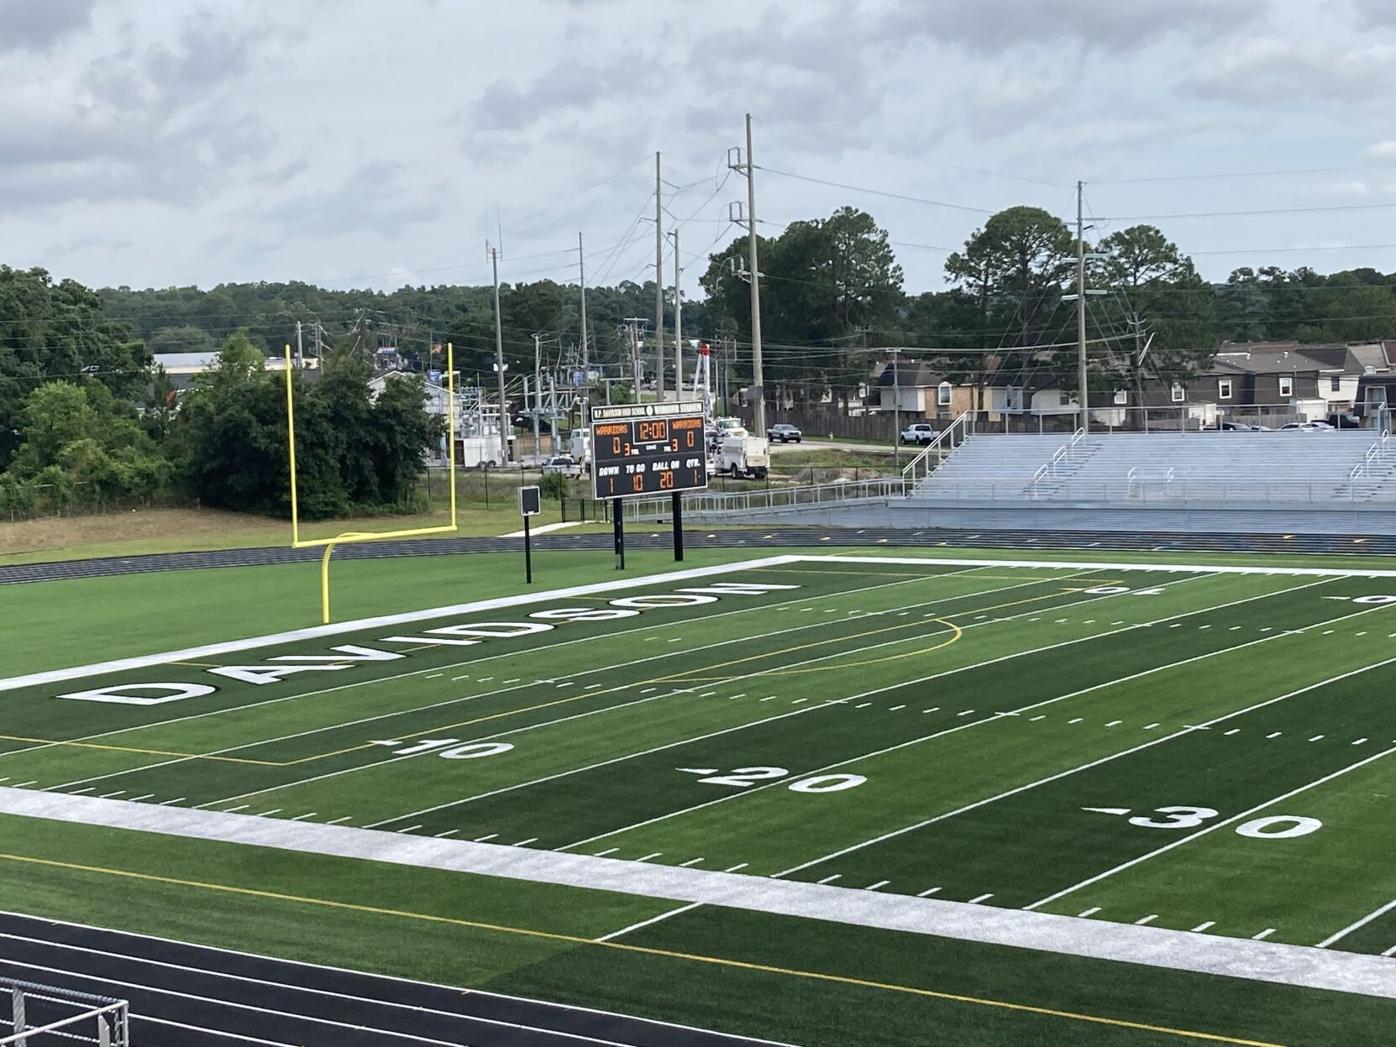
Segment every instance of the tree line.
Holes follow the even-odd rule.
[[[150,350],[130,325],[110,318],[97,294],[70,280],[55,282],[44,271],[0,268],[0,512],[13,517],[86,508],[112,508],[174,500],[279,515],[289,512],[288,424],[283,373],[267,371],[264,353],[242,332],[217,343],[216,365],[198,376],[180,399],[167,376],[152,368]],[[297,375],[297,452],[303,477],[301,511],[312,520],[361,512],[402,512],[420,509],[419,482],[425,454],[440,445],[442,423],[427,412],[422,379],[392,380],[376,398],[370,392],[371,364],[359,354],[336,349],[325,355],[316,383]]]
[[[298,320],[307,345],[320,341],[322,380],[306,388],[302,457],[314,477],[311,515],[412,507],[423,451],[440,439],[418,383],[393,383],[390,397],[368,393],[372,349],[393,344],[419,373],[442,363],[431,347],[452,341],[463,379],[493,386],[494,312],[492,287],[476,285],[409,286],[393,291],[331,290],[300,282],[224,284],[213,288],[91,289],[42,271],[0,267],[0,512],[176,497],[258,512],[285,512],[284,409],[276,378],[261,361],[295,339]],[[844,206],[827,217],[798,221],[759,241],[766,382],[798,400],[866,382],[884,346],[915,347],[934,355],[949,378],[982,386],[994,375],[1046,382],[1073,371],[1076,355],[1076,251],[1074,233],[1059,217],[1022,205],[992,215],[944,263],[942,288],[909,293],[888,232],[867,212]],[[1247,340],[1354,341],[1385,338],[1396,332],[1396,275],[1365,268],[1321,274],[1309,268],[1236,268],[1223,283],[1209,283],[1162,229],[1138,224],[1086,244],[1091,382],[1113,388],[1188,376],[1207,366],[1222,342]],[[700,279],[703,298],[684,302],[684,334],[723,342],[731,389],[750,381],[750,277],[745,236],[712,254]],[[536,333],[547,364],[558,360],[581,336],[578,286],[544,279],[501,286],[500,307],[505,353],[513,374],[531,371]],[[626,317],[648,317],[654,308],[654,282],[625,281],[586,292],[591,360],[615,365],[630,359]],[[150,363],[155,352],[221,352],[220,362],[180,399]]]

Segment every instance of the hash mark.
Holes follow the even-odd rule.
[[[832,874],[816,882],[819,884],[827,884],[831,883],[835,880],[839,879],[841,874]]]
[[[917,894],[916,897],[921,898],[927,897],[941,890],[941,887],[937,886],[928,889]]]
[[[1087,918],[1102,910],[1100,906],[1088,908],[1078,914],[1078,918]]]
[[[1149,914],[1135,921],[1134,920],[1135,925],[1147,925],[1158,918],[1158,914]]]
[[[1193,933],[1202,933],[1209,929],[1215,925],[1215,921],[1205,921],[1190,930]]]
[[[595,854],[596,857],[603,857],[612,854],[619,850],[619,847],[611,847]]]
[[[869,885],[864,888],[865,890],[874,891],[878,890],[891,882],[890,880],[882,880]]]
[[[1274,928],[1267,928],[1252,936],[1252,940],[1263,940],[1267,938],[1277,930]]]
[[[994,893],[990,892],[969,900],[969,904],[978,904],[983,902],[992,897]]]
[[[745,868],[750,864],[744,862],[733,866],[723,871],[730,873],[733,873]]]

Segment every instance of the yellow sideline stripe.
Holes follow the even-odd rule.
[[[47,739],[0,734],[0,741],[9,741],[52,746],[61,746],[147,755],[204,759],[243,764],[274,767],[284,766],[281,762],[213,755],[195,754],[165,750],[86,742]]]
[[[1084,1022],[1182,1038],[1249,1047],[1283,1047],[1274,1043],[1170,1027],[905,985],[644,946],[470,920],[276,892],[12,854],[0,853],[0,860],[281,902],[447,925],[585,947],[598,948],[838,984],[1042,1016]]]

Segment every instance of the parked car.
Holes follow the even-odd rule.
[[[559,455],[545,459],[542,464],[541,469],[543,475],[559,474],[569,478],[576,478],[581,476],[581,466],[571,455]]]
[[[912,443],[924,445],[929,444],[937,438],[937,430],[930,423],[913,423],[904,428],[900,434],[900,438],[903,443]]]
[[[1223,420],[1212,426],[1203,426],[1204,430],[1213,431],[1242,431],[1246,432],[1263,431],[1270,431],[1268,427],[1262,425],[1249,423]]]
[[[768,441],[778,441],[782,443],[791,442],[802,443],[802,431],[793,425],[785,423],[777,423],[767,428],[766,433]]]
[[[1327,420],[1329,425],[1338,429],[1355,429],[1361,427],[1361,419],[1354,414],[1348,413],[1336,413],[1329,415]]]
[[[1281,431],[1332,431],[1336,428],[1327,421],[1316,421],[1291,422],[1281,427]]]

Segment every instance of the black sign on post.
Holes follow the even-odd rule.
[[[526,584],[532,584],[530,518],[541,513],[541,496],[539,486],[525,486],[519,488],[519,510],[523,520],[523,528],[526,574]]]
[[[706,416],[700,401],[676,401],[644,404],[592,407],[591,414],[593,496],[598,500],[612,499],[614,510],[614,533],[617,569],[624,567],[622,498],[671,495],[675,560],[683,560],[680,493],[707,488]]]

